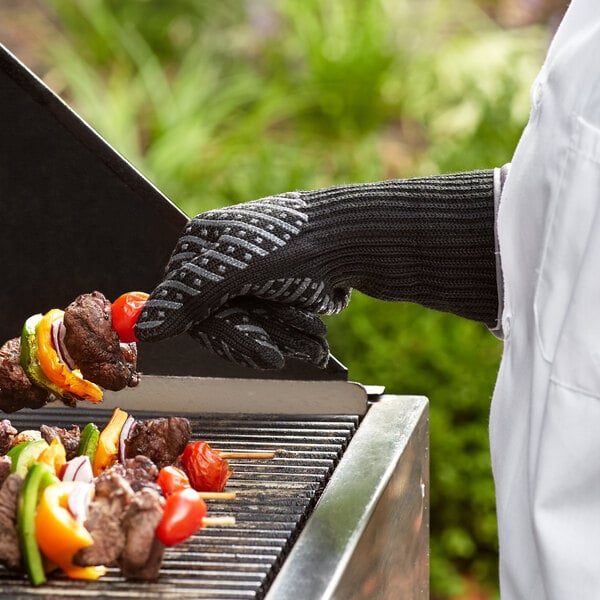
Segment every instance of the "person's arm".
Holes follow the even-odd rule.
[[[172,254],[164,281],[152,292],[135,330],[140,340],[158,340],[188,331],[214,350],[238,362],[269,368],[282,366],[285,355],[294,356],[294,335],[308,326],[311,339],[324,340],[324,332],[316,323],[312,315],[337,313],[347,305],[353,288],[376,298],[391,301],[408,301],[482,322],[494,329],[498,318],[498,292],[495,233],[494,169],[456,174],[335,187],[315,191],[293,192],[203,213],[190,221]],[[272,336],[268,330],[273,310],[288,310],[288,316],[274,318],[288,334]],[[224,348],[220,348],[226,326],[218,317],[224,312],[238,316],[235,328],[230,324]],[[293,314],[302,325],[284,326]],[[273,360],[261,358],[262,349],[273,355]],[[323,363],[323,357],[310,357],[308,352],[306,359]],[[256,309],[264,315],[260,324],[255,318]]]

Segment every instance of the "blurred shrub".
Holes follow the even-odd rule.
[[[97,130],[188,214],[277,192],[380,179],[499,166],[509,160],[527,116],[529,86],[541,61],[544,33],[536,29],[502,30],[466,0],[303,0],[200,1],[116,0],[51,1],[64,36],[51,42],[48,51],[56,71],[62,77],[61,92]],[[501,348],[484,326],[408,304],[387,304],[356,294],[349,308],[341,315],[327,319],[333,353],[348,366],[351,379],[384,385],[390,393],[427,395],[431,402],[431,590],[433,596],[446,597],[461,591],[465,576],[495,590],[497,573],[497,541],[487,433],[489,405]]]

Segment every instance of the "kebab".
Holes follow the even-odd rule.
[[[118,564],[124,576],[142,579],[157,578],[165,547],[180,543],[203,526],[232,524],[231,518],[207,518],[204,499],[234,499],[236,494],[222,491],[232,472],[227,462],[227,454],[212,450],[206,442],[189,442],[190,428],[188,420],[174,417],[137,421],[118,408],[103,431],[89,423],[80,434],[76,426],[70,431],[42,426],[36,439],[20,439],[31,432],[15,433],[8,420],[0,421],[0,448],[4,448],[11,437],[16,444],[0,461],[0,475],[7,465],[11,471],[0,490],[0,559],[11,569],[21,565],[20,547],[32,584],[38,585],[46,580],[42,553],[72,578],[96,579],[106,572],[105,564]],[[78,400],[101,401],[103,388],[117,390],[139,383],[133,328],[147,296],[142,293],[125,294],[112,304],[100,293],[94,292],[79,296],[64,312],[56,309],[27,319],[20,339],[11,340],[0,349],[0,401],[4,410],[17,410],[25,405],[34,408],[58,398],[71,406]],[[248,454],[252,458],[271,458],[274,453]],[[187,472],[171,465],[177,461]],[[244,458],[244,454],[234,454],[232,458]]]
[[[153,579],[158,576],[165,548],[182,542],[203,527],[234,525],[234,517],[207,517],[206,500],[235,500],[235,492],[197,491],[199,471],[214,469],[214,464],[227,465],[228,479],[232,472],[222,455],[238,458],[267,458],[275,456],[273,452],[227,453],[212,449],[205,441],[190,441],[191,428],[188,420],[179,416],[137,420],[118,407],[102,431],[94,423],[88,423],[81,432],[77,426],[67,429],[42,425],[38,431],[17,432],[7,419],[0,421],[0,448],[8,451],[0,460],[0,499],[0,561],[10,568],[17,569],[24,561],[33,584],[38,585],[46,580],[43,555],[49,558],[71,578],[90,579],[101,577],[108,565],[117,564],[126,578]],[[161,448],[162,456],[154,455],[164,466],[159,469],[148,456],[137,454],[137,446],[127,443],[136,430],[136,438],[143,446]],[[213,458],[203,465],[199,458],[204,455]],[[187,451],[192,459],[182,460]]]
[[[163,457],[163,463],[176,462],[190,442],[190,426],[186,418],[169,417],[137,421],[120,409],[116,409],[102,432],[93,424],[87,424],[80,433],[78,427],[67,429],[42,426],[38,434],[27,432],[28,439],[12,446],[0,460],[0,464],[8,463],[10,472],[0,490],[0,559],[8,568],[17,569],[23,561],[34,586],[46,581],[45,559],[49,559],[71,578],[96,579],[106,572],[106,565],[117,564],[126,578],[153,579],[158,576],[165,548],[180,543],[206,525],[234,525],[232,517],[207,517],[206,499],[235,499],[234,493],[200,493],[193,489],[187,472],[171,463],[159,468],[146,456],[129,457],[127,438],[138,426],[169,454]],[[5,420],[0,422],[0,445],[4,447],[23,437]],[[73,452],[74,440],[78,438],[77,450]]]
[[[117,391],[138,385],[140,378],[137,368],[137,350],[134,326],[148,296],[142,292],[127,292],[111,303],[102,293],[96,291],[78,296],[65,310],[55,309],[29,317],[23,326],[21,336],[7,341],[0,349],[0,409],[6,412],[13,412],[22,408],[39,408],[52,401],[59,400],[70,406],[81,400],[101,402],[104,389]]]

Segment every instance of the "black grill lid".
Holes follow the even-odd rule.
[[[187,219],[183,213],[109,145],[4,47],[0,45],[0,203],[0,254],[2,258],[0,296],[0,343],[19,334],[20,325],[31,314],[65,306],[81,293],[98,289],[111,299],[128,290],[151,290],[160,279],[165,264]],[[334,358],[325,372],[297,361],[281,372],[266,374],[235,366],[201,349],[186,335],[156,344],[142,344],[140,350],[140,368],[143,372],[161,375],[190,375],[223,377],[307,379],[346,379],[346,371]]]

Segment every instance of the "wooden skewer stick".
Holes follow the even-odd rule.
[[[199,492],[200,497],[205,500],[236,500],[236,492]]]
[[[276,452],[272,451],[258,451],[254,452],[248,451],[219,451],[220,457],[226,459],[271,459],[276,456]]]
[[[236,522],[235,517],[231,516],[216,516],[212,517],[204,517],[202,520],[202,527],[214,527],[231,526],[235,526]]]

